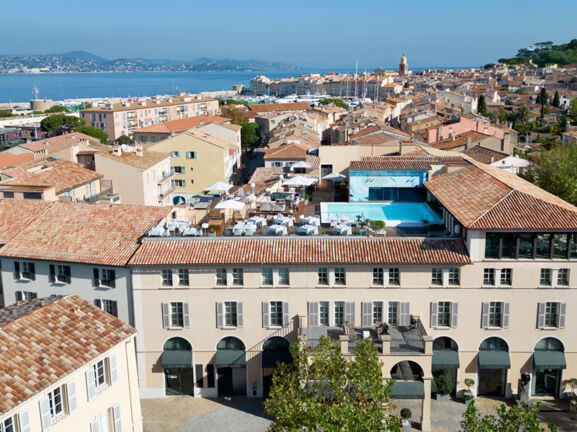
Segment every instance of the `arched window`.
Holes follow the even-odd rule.
[[[458,351],[458,346],[457,344],[452,338],[448,337],[440,337],[436,339],[435,339],[433,343],[433,350],[436,351]]]
[[[184,339],[179,337],[175,337],[170,339],[165,342],[163,349],[165,351],[192,351],[192,348],[189,342]]]
[[[504,351],[508,352],[509,348],[506,342],[502,339],[498,337],[492,337],[484,340],[481,344],[479,350],[482,351]]]
[[[226,337],[222,339],[221,339],[218,344],[217,346],[217,350],[240,350],[244,351],[245,350],[245,346],[243,342],[239,339],[235,337]]]
[[[564,352],[564,348],[563,343],[559,340],[555,338],[551,337],[546,338],[542,339],[535,345],[535,351],[557,351]]]
[[[264,342],[263,347],[263,351],[288,351],[290,346],[290,342],[286,339],[282,337],[275,336],[268,339]]]

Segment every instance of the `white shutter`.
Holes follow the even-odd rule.
[[[506,302],[503,302],[503,309],[502,324],[502,328],[506,329],[509,328],[509,321],[510,307],[510,303]]]
[[[349,324],[354,326],[355,322],[355,303],[353,302],[346,302],[345,305],[345,323]]]
[[[90,423],[91,432],[100,432],[100,416]]]
[[[451,320],[450,327],[453,328],[457,328],[458,322],[458,302],[452,302],[451,305]]]
[[[372,310],[373,306],[372,302],[362,302],[361,305],[361,326],[364,327],[368,327],[372,326],[372,318],[373,312]]]
[[[539,302],[538,305],[537,329],[543,329],[545,326],[545,313],[546,303],[544,302]]]
[[[162,316],[163,328],[170,328],[170,307],[169,303],[162,303]]]
[[[19,432],[30,432],[30,429],[29,414],[28,410],[24,410],[26,411],[23,411],[18,414],[19,426]]]
[[[287,327],[289,324],[289,304],[288,302],[284,302],[282,303],[283,321],[283,327]]]
[[[400,326],[408,327],[410,324],[410,303],[408,302],[401,302],[399,303],[400,311]]]
[[[270,326],[270,306],[269,302],[262,302],[262,318],[263,328],[269,328]]]
[[[45,397],[39,401],[41,419],[42,429],[43,431],[47,431],[51,428],[52,424],[51,415],[50,416],[49,398]]]
[[[87,388],[88,401],[92,401],[96,395],[96,391],[94,379],[94,373],[92,367],[91,367],[85,372]]]
[[[100,432],[109,432],[110,419],[109,416],[109,411],[108,409],[100,415]]]
[[[185,302],[183,304],[183,327],[186,328],[186,329],[190,327],[189,307],[189,303]]]
[[[430,305],[430,328],[434,328],[438,327],[438,303],[436,302],[431,302]]]
[[[318,326],[319,324],[319,307],[318,302],[308,302],[308,325],[309,327]]]
[[[77,408],[76,392],[75,387],[75,382],[71,382],[66,385],[67,394],[68,406],[68,412],[70,413],[74,412]]]
[[[216,322],[217,328],[223,328],[224,326],[224,317],[223,312],[224,306],[222,302],[217,302],[216,305]]]
[[[237,302],[237,327],[239,328],[243,328],[244,324],[243,304],[242,302]]]
[[[489,328],[489,303],[487,302],[483,302],[482,305],[482,314],[481,327],[485,329]]]
[[[122,432],[122,421],[120,409],[120,405],[116,404],[113,408],[114,426],[114,432]]]
[[[110,383],[111,385],[116,383],[118,379],[117,362],[116,355],[111,355],[108,360],[109,369]]]
[[[557,327],[560,329],[564,329],[565,325],[566,315],[566,303],[559,303],[559,311],[557,319]]]

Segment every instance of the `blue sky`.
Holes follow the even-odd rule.
[[[245,1],[151,0],[101,0],[89,3],[67,0],[3,1],[0,30],[1,54],[37,53],[42,54],[84,50],[107,58],[132,57],[191,59],[202,57],[285,61],[308,67],[351,67],[358,60],[360,69],[378,66],[396,66],[402,53],[406,53],[410,66],[478,66],[516,53],[517,49],[541,41],[565,42],[577,37],[577,0],[500,0],[470,1],[424,0],[396,1],[340,0]]]

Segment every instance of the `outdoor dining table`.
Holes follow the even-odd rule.
[[[269,232],[273,232],[276,235],[287,235],[288,231],[286,226],[282,225],[274,224],[276,225],[271,225],[268,229]]]
[[[318,235],[318,228],[317,226],[309,225],[302,225],[304,226],[300,226],[298,230],[298,233],[303,233],[307,235]]]

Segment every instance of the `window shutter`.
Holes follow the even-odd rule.
[[[544,302],[539,302],[538,305],[537,329],[543,329],[545,326],[545,311],[546,303]]]
[[[90,423],[91,432],[100,432],[100,416]]]
[[[319,307],[318,302],[308,302],[308,326],[310,327],[319,325]]]
[[[503,302],[503,311],[502,324],[502,328],[506,329],[509,328],[509,321],[510,307],[510,303],[506,302]]]
[[[117,360],[116,355],[111,355],[108,360],[110,379],[110,383],[111,385],[116,383],[118,379],[117,362]]]
[[[49,401],[49,397],[42,398],[39,403],[41,419],[42,429],[43,431],[47,431],[51,428],[52,424],[50,412]]]
[[[115,270],[109,270],[111,278],[110,282],[110,286],[111,288],[115,288],[115,282],[116,278],[115,274]]]
[[[30,275],[29,279],[31,280],[35,280],[35,265],[34,263],[30,263],[29,267],[30,269]]]
[[[66,283],[70,283],[71,281],[71,267],[69,266],[65,266],[64,268]]]
[[[95,299],[94,302],[95,306],[96,306],[101,309],[103,309],[102,299]]]
[[[122,432],[122,421],[120,409],[120,405],[116,404],[113,408],[114,431],[115,432]]]
[[[21,279],[20,264],[18,261],[15,261],[14,264],[14,278],[17,280]]]
[[[368,327],[372,326],[372,308],[373,306],[371,302],[362,302],[361,305],[361,314],[362,312],[361,321],[361,326],[364,327]]]
[[[270,326],[270,306],[269,302],[262,302],[262,316],[263,328],[269,328]]]
[[[408,327],[410,324],[410,303],[408,302],[400,302],[399,307],[400,305],[400,325],[403,326]]]
[[[29,414],[28,410],[24,410],[26,411],[23,411],[18,414],[19,426],[19,431],[22,432],[30,432],[30,429]]]
[[[100,286],[100,280],[99,273],[99,269],[95,268],[93,270],[93,282],[96,287]]]
[[[562,330],[565,326],[566,312],[566,303],[559,303],[559,311],[557,319],[557,327]]]
[[[170,313],[170,304],[168,303],[163,303],[161,304],[162,314],[162,318],[163,328],[170,328],[171,326]]]
[[[222,302],[216,302],[216,324],[217,328],[223,328],[224,326],[223,311],[224,307]]]
[[[55,266],[56,265],[50,264],[49,267],[50,273],[49,280],[50,282],[54,282],[56,281]]]
[[[92,401],[95,397],[96,393],[94,378],[94,373],[92,367],[91,367],[86,371],[85,375],[86,377],[87,391],[88,401]]]
[[[487,302],[483,302],[482,305],[482,314],[481,327],[485,329],[487,329],[489,325],[489,303]]]
[[[284,302],[282,303],[283,319],[283,327],[287,327],[289,324],[289,304],[288,302]]]
[[[189,303],[185,302],[183,304],[183,327],[185,328],[189,328],[190,326],[189,306]]]
[[[436,302],[431,302],[430,305],[430,328],[434,328],[438,327],[438,303]]]
[[[353,302],[346,302],[345,305],[345,323],[349,324],[354,326],[355,322],[355,303]]]
[[[21,301],[25,298],[23,298],[23,294],[22,291],[16,291],[15,293],[15,297],[16,301]]]
[[[243,304],[242,302],[237,302],[237,327],[239,328],[243,328],[244,324],[243,319],[244,321]]]
[[[451,305],[451,328],[457,328],[458,322],[458,303],[456,302],[452,302]]]
[[[66,385],[67,394],[68,406],[68,413],[70,413],[74,412],[77,408],[76,392],[75,387],[75,382],[71,382]]]

